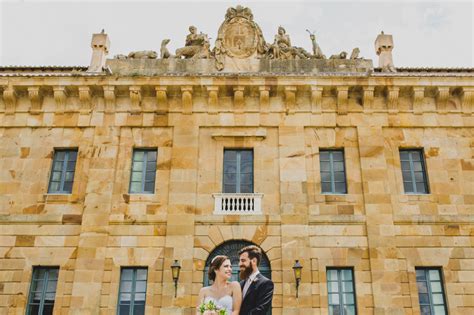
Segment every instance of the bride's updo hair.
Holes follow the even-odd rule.
[[[215,271],[216,272],[221,267],[224,262],[224,261],[229,259],[227,256],[223,255],[218,255],[213,258],[210,264],[208,272],[208,276],[209,280],[215,281],[216,275]]]

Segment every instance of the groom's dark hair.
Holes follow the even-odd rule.
[[[254,245],[250,245],[243,248],[239,251],[239,256],[246,252],[248,253],[249,259],[257,258],[257,266],[259,266],[262,256],[262,252],[260,248]]]

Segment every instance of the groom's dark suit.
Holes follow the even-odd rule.
[[[265,315],[272,305],[272,302],[274,286],[273,282],[259,273],[255,278],[255,279],[250,285],[245,296],[243,298],[241,307],[240,311],[240,315]],[[245,284],[245,280],[240,282],[242,290]]]

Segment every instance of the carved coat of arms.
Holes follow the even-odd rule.
[[[260,56],[264,54],[266,50],[266,46],[261,29],[259,27],[253,20],[253,14],[249,8],[245,8],[239,5],[235,8],[228,8],[225,19],[218,32],[218,37],[215,44],[214,53],[216,60],[216,66],[218,70],[222,70],[224,68],[225,56],[242,59],[254,56]]]

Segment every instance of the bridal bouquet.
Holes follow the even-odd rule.
[[[198,307],[200,314],[205,315],[229,315],[226,310],[219,307],[218,307],[212,300],[207,303],[203,303]]]

